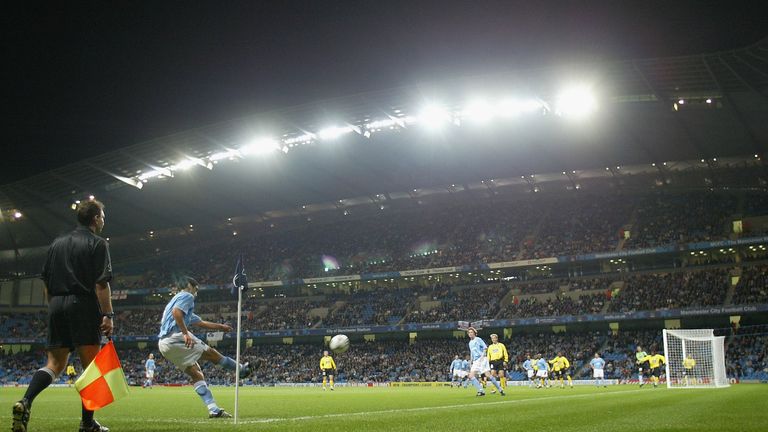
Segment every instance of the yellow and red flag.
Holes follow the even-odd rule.
[[[113,343],[111,339],[98,353],[92,362],[84,371],[74,384],[79,394],[86,409],[95,411],[104,407],[128,394],[128,385]]]

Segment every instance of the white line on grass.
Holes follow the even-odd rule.
[[[423,407],[382,410],[344,413],[337,413],[309,416],[253,419],[247,420],[239,419],[238,424],[253,424],[314,420],[342,417],[377,415],[450,409],[461,408],[480,408],[493,405],[510,404],[564,399],[633,393],[647,391],[645,390],[635,389],[605,393],[551,396],[541,397],[526,399],[505,400],[492,402],[485,402]],[[192,420],[174,420],[175,423],[190,423],[195,424],[206,423],[210,424],[210,421]]]
[[[492,402],[473,402],[462,404],[395,409],[342,413],[337,413],[308,416],[286,417],[266,418],[245,420],[239,419],[238,424],[253,424],[316,420],[341,417],[391,414],[462,408],[481,408],[487,406],[492,406],[506,404],[516,404],[543,401],[602,396],[624,394],[643,392],[648,390],[637,389],[593,394],[594,393],[570,395],[549,396],[526,399],[503,400]],[[203,424],[212,424],[221,421],[207,419],[203,420],[183,419],[159,419],[153,418],[145,420],[158,423]],[[74,418],[58,418],[55,420],[71,420]],[[49,417],[48,420],[54,420]]]

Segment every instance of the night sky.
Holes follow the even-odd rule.
[[[302,1],[274,0],[270,1],[226,2],[44,2],[18,1],[15,9],[4,6],[4,106],[0,183],[5,183],[144,140],[218,121],[332,97],[527,67],[554,66],[566,61],[603,60],[680,55],[735,48],[750,44],[768,35],[768,1],[448,1]]]

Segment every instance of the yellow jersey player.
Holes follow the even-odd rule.
[[[644,358],[642,362],[647,362],[649,365],[651,380],[653,382],[654,388],[658,387],[658,384],[660,380],[661,370],[661,366],[666,364],[666,359],[664,355],[658,354],[656,349],[652,349],[652,354]]]
[[[336,369],[336,365],[332,357],[330,356],[328,351],[324,351],[323,356],[320,360],[320,369],[321,369],[323,378],[322,385],[323,390],[326,390],[326,384],[329,379],[330,389],[332,392],[334,389],[334,374]]]
[[[641,346],[636,346],[636,363],[638,366],[638,373],[639,387],[643,387],[645,383],[643,379],[644,372],[643,367],[644,360],[647,356],[647,353],[643,350]]]
[[[694,370],[696,365],[696,360],[688,353],[683,362],[683,366],[684,368],[683,373],[686,387],[689,385],[689,379],[692,379],[694,385],[697,383],[697,379],[695,378],[695,374]]]
[[[68,377],[68,384],[71,386],[74,381],[74,379],[76,375],[76,371],[74,365],[70,363],[67,367],[66,370],[66,374]]]
[[[553,377],[559,381],[561,388],[565,388],[563,376],[566,376],[570,387],[573,388],[573,384],[572,379],[569,372],[570,364],[567,358],[563,356],[563,352],[559,351],[556,357],[549,361],[552,366],[552,373]]]
[[[509,359],[508,352],[504,344],[499,342],[497,334],[492,334],[490,335],[492,343],[488,348],[488,355],[491,371],[491,375],[500,379],[500,384],[502,389],[506,389],[506,383],[505,372]],[[495,393],[494,389],[491,393]]]

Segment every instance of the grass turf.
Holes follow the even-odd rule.
[[[617,386],[602,388],[578,386],[574,389],[536,389],[510,387],[505,398],[490,393],[483,398],[475,398],[473,389],[433,388],[338,388],[333,392],[312,388],[243,388],[240,392],[240,425],[234,426],[231,419],[208,419],[206,410],[191,387],[142,389],[133,387],[129,396],[98,412],[96,418],[114,432],[129,431],[188,431],[275,430],[311,431],[324,430],[347,431],[469,431],[495,429],[496,425],[530,430],[635,432],[639,430],[668,431],[763,431],[768,423],[766,404],[768,386],[755,384],[719,389],[674,390]],[[80,414],[79,400],[73,388],[49,388],[34,401],[29,431],[76,431]],[[12,403],[23,395],[23,388],[0,388],[0,429],[10,428]],[[233,413],[234,388],[214,387],[212,391],[220,406]]]

